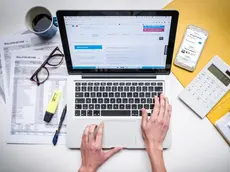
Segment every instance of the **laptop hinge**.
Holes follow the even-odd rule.
[[[139,78],[146,79],[144,78],[149,79],[147,78],[152,79],[156,79],[156,75],[152,74],[148,74],[148,73],[145,74],[141,73],[143,74],[132,73],[126,74],[122,73],[120,74],[103,73],[99,74],[101,73],[94,74],[96,73],[88,73],[86,74],[82,74],[82,78],[85,79],[104,79],[102,78],[109,79],[118,79]]]

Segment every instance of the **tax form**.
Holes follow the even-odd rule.
[[[38,86],[34,82],[30,81],[30,78],[35,71],[37,70],[47,57],[51,51],[32,51],[24,50],[22,51],[14,51],[11,55],[11,64],[10,91],[9,100],[7,105],[8,127],[7,139],[7,143],[14,143],[37,144],[52,144],[52,139],[56,130],[57,129],[61,114],[66,102],[65,98],[66,92],[67,70],[64,62],[58,67],[53,67],[46,65],[49,71],[50,75],[48,79],[45,83]],[[43,120],[46,109],[50,99],[55,89],[58,89],[62,91],[62,95],[60,99],[58,108],[50,123],[48,124],[45,122]],[[59,144],[65,144],[66,125],[66,121],[64,121],[59,138]],[[43,72],[39,77],[42,78],[46,77]]]
[[[50,51],[51,52],[56,46],[61,45],[60,35],[58,34],[55,35],[52,39],[48,40],[44,40],[37,36],[37,35],[30,33],[32,34],[19,35],[15,35],[8,37],[3,38],[0,43],[1,60],[3,65],[2,66],[3,73],[5,73],[5,80],[7,80],[3,82],[6,82],[4,90],[6,97],[8,97],[9,91],[9,79],[11,75],[11,68],[10,70],[11,65],[10,64],[12,56],[12,52],[16,50],[31,49],[36,50],[40,50],[49,49]]]

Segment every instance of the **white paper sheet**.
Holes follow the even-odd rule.
[[[5,71],[4,71],[2,66],[5,65],[3,63],[4,61],[2,59],[2,53],[0,53],[0,97],[5,103],[5,91],[4,93],[5,89],[6,79]]]
[[[55,132],[58,126],[60,116],[64,107],[66,103],[65,98],[66,93],[66,88],[67,72],[66,67],[64,63],[58,67],[50,67],[46,65],[50,73],[49,79],[45,83],[38,86],[33,82],[29,79],[36,69],[38,69],[47,57],[51,51],[31,51],[25,50],[23,51],[14,51],[11,55],[11,65],[12,73],[10,81],[10,91],[9,102],[7,107],[9,119],[9,128],[8,132],[7,143],[14,143],[37,144],[52,144],[52,139]],[[59,89],[62,90],[62,95],[59,104],[58,108],[50,123],[46,124],[43,120],[46,109],[50,99],[55,89]],[[66,122],[64,121],[59,138],[58,144],[65,144]],[[46,75],[38,75],[42,78]]]
[[[61,49],[61,44],[60,35],[58,34],[55,35],[52,39],[48,40],[44,40],[34,34],[26,34],[24,35],[15,35],[8,37],[2,39],[0,43],[0,52],[2,52],[2,56],[1,59],[5,65],[2,66],[2,70],[4,70],[6,77],[5,91],[6,97],[8,97],[9,91],[9,79],[11,75],[11,68],[10,70],[11,65],[10,64],[12,55],[12,51],[19,50],[27,49],[40,50],[47,49],[51,51],[56,46],[60,46]]]
[[[217,124],[215,124],[218,129],[223,135],[229,143],[230,145],[230,126],[229,128],[228,123],[230,123],[230,112],[228,113],[221,118],[215,123]]]

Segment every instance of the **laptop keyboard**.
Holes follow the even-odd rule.
[[[141,116],[141,110],[143,107],[148,110],[152,110],[154,106],[154,96],[159,96],[164,90],[164,83],[160,81],[159,82],[147,81],[133,81],[129,82],[119,81],[113,81],[109,82],[105,81],[81,81],[75,83],[75,116],[112,116]]]

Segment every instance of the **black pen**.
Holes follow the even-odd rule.
[[[58,127],[58,129],[57,129],[53,138],[53,145],[55,146],[56,145],[58,140],[58,136],[60,132],[62,125],[66,115],[67,109],[67,105],[65,105],[65,106],[62,113]]]

